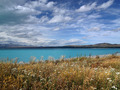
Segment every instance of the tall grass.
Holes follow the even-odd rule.
[[[102,57],[97,57],[99,56],[93,57],[80,57],[68,59],[65,60],[64,58],[55,61],[53,60],[42,61],[36,62],[31,60],[30,63],[26,63],[22,64],[17,63],[17,61],[13,63],[13,62],[6,61],[8,62],[0,62],[0,90],[120,90],[120,56],[110,55],[112,56]]]

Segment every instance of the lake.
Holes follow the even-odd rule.
[[[119,52],[120,54],[120,48],[53,48],[49,49],[0,49],[0,59],[4,59],[8,57],[10,59],[12,59],[18,57],[18,61],[28,62],[30,61],[30,57],[33,56],[40,60],[42,56],[44,60],[46,60],[51,57],[54,57],[54,59],[60,59],[61,56],[65,56],[65,58],[68,58],[80,56],[89,56],[91,54],[92,56],[97,55],[113,54],[117,52]]]

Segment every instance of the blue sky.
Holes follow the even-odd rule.
[[[72,45],[83,45],[101,43],[113,43],[120,44],[120,1],[118,0],[0,0],[0,43],[3,44],[10,44],[8,43],[26,45],[47,46],[53,46]]]

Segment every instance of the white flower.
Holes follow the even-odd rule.
[[[119,76],[120,72],[116,72],[117,76],[118,74]]]
[[[110,80],[112,78],[107,78],[107,80]]]
[[[117,88],[114,86],[112,86],[112,88]]]
[[[112,82],[111,78],[107,78],[108,81],[109,79],[109,82]]]
[[[22,71],[25,73],[27,73],[26,69]]]
[[[114,71],[116,69],[112,68],[111,67],[111,71]]]
[[[32,73],[30,72],[27,74],[30,75]]]
[[[95,79],[91,78],[91,81]]]
[[[104,73],[109,73],[107,71]]]
[[[41,71],[38,72],[41,73]]]
[[[118,89],[114,86],[111,87],[117,90]]]
[[[12,70],[13,72],[18,70],[16,69],[18,68],[13,68]]]
[[[22,82],[25,84],[28,82],[26,81]]]
[[[94,68],[94,70],[97,70],[99,68]]]
[[[112,82],[112,80],[109,80],[109,82]]]
[[[19,64],[24,64],[24,62],[22,61],[20,61]]]

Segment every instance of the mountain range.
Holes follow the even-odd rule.
[[[59,46],[32,46],[24,45],[10,44],[0,44],[0,48],[4,48],[2,49],[7,48],[120,48],[120,44],[116,44],[104,43],[97,43],[99,44],[87,45],[73,45]]]

